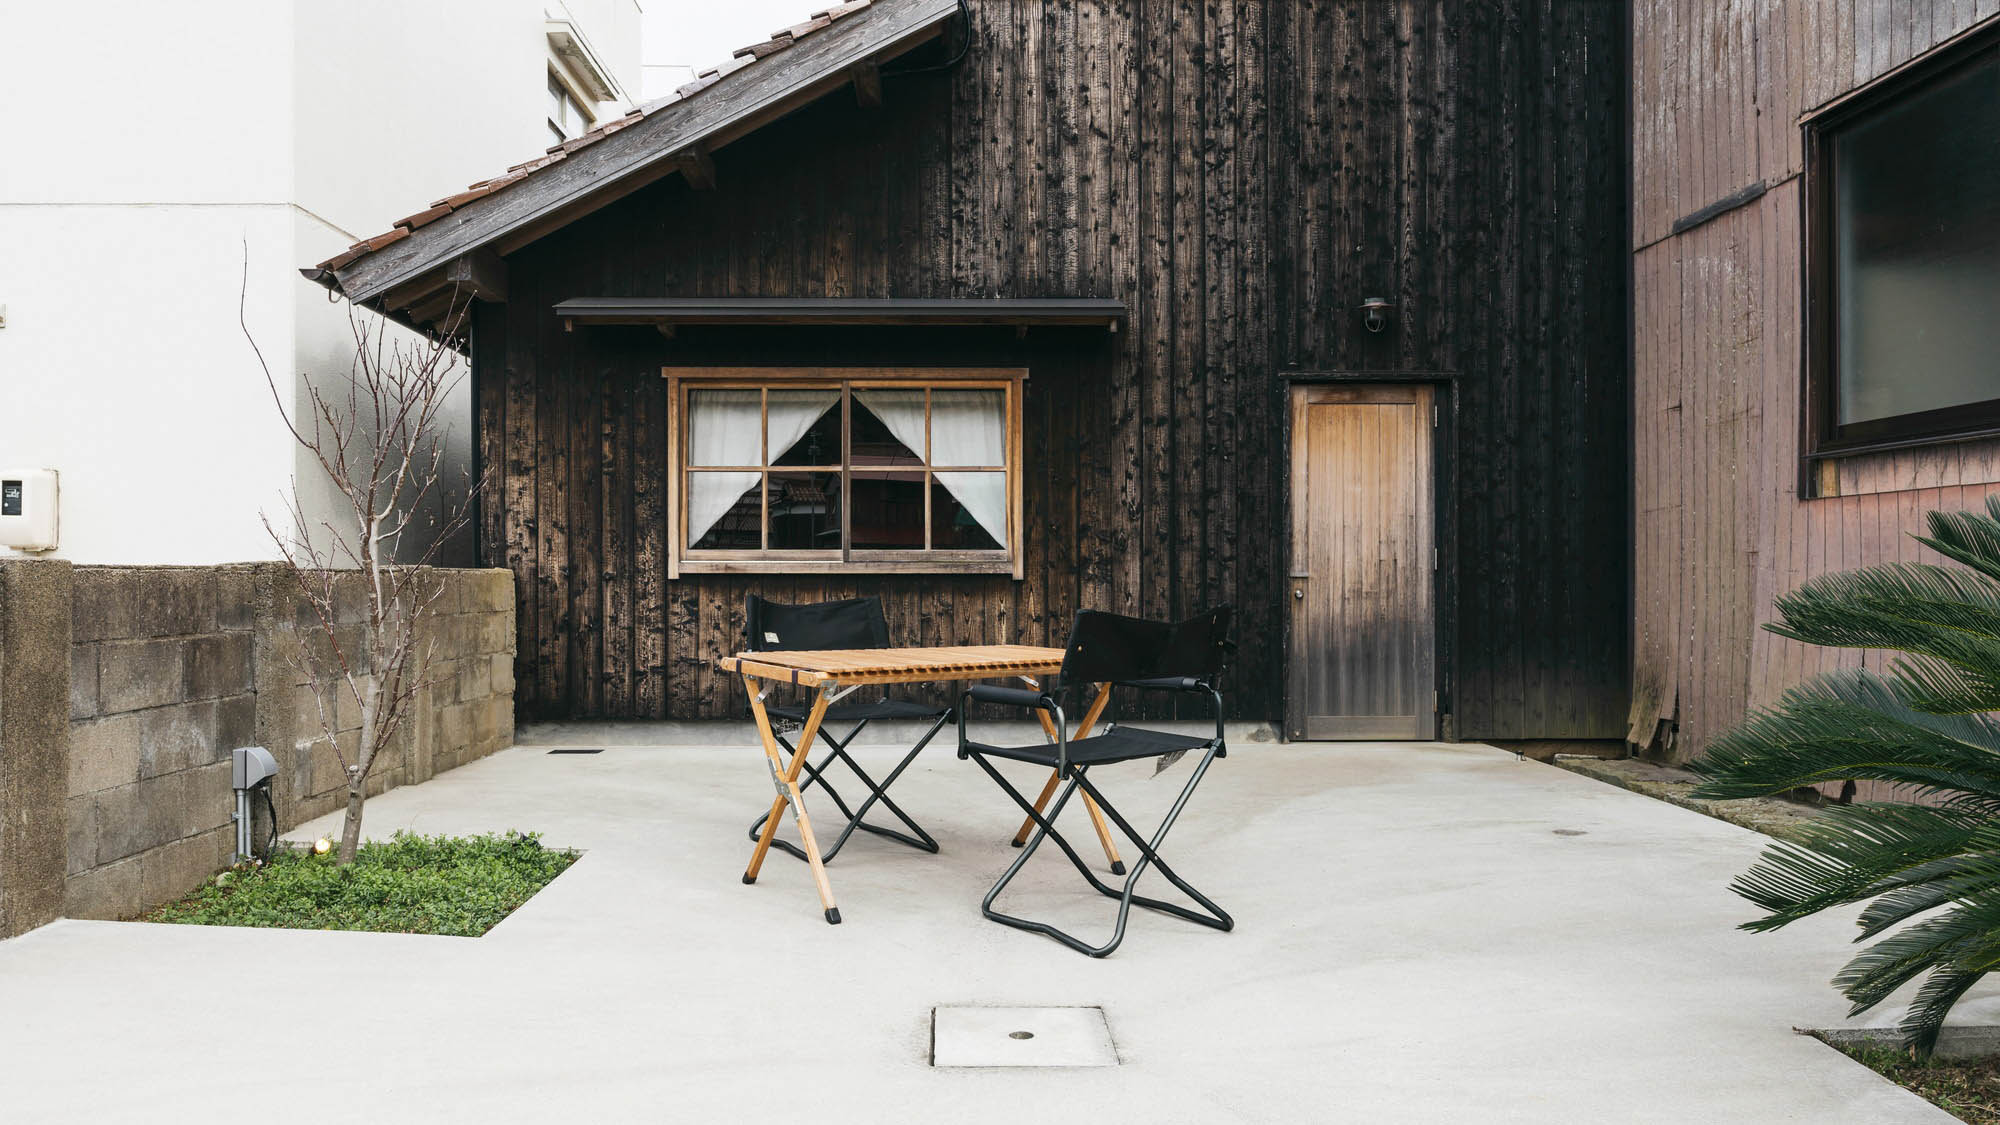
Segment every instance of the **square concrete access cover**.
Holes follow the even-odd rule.
[[[933,1009],[933,1067],[995,1068],[1006,1067],[1094,1067],[1119,1065],[1103,1010],[1098,1007],[1038,1007],[940,1006]]]

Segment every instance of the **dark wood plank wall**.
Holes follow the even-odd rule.
[[[1058,4],[975,0],[972,49],[956,74],[886,78],[887,106],[865,111],[840,94],[714,154],[720,188],[699,193],[670,178],[513,255],[502,361],[481,373],[481,410],[498,503],[483,523],[488,560],[516,570],[522,607],[517,697],[524,715],[738,716],[741,692],[709,665],[738,644],[744,593],[799,599],[879,593],[899,634],[922,643],[1059,642],[1079,606],[1165,616],[1234,600],[1243,646],[1231,701],[1240,716],[1282,715],[1284,394],[1287,377],[1359,372],[1452,372],[1457,390],[1455,525],[1457,621],[1442,640],[1459,673],[1451,694],[1460,737],[1616,737],[1625,725],[1626,494],[1621,33],[1618,6],[1561,2],[1269,4],[1256,0],[1112,0]],[[662,363],[1026,363],[1027,580],[982,577],[664,576]],[[1127,331],[942,332],[905,329],[683,330],[672,340],[635,328],[561,328],[547,309],[570,296],[1105,296],[1130,305]],[[1371,294],[1398,302],[1391,330],[1371,336],[1354,309]]]
[[[2000,0],[1789,0],[1729,7],[1698,0],[1637,0],[1633,20],[1636,565],[1632,738],[1647,743],[1673,730],[1672,756],[1690,758],[1753,707],[1773,704],[1785,688],[1837,664],[1881,664],[1881,655],[1817,650],[1764,632],[1773,597],[1815,574],[1929,554],[1909,538],[1931,509],[1978,506],[2000,480],[2000,445],[1961,443],[1839,461],[1832,495],[1801,500],[1798,457],[1801,410],[1801,115],[2000,12]],[[1769,189],[1753,202],[1675,235],[1675,221],[1758,183]]]

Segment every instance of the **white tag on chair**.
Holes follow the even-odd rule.
[[[1157,776],[1173,765],[1188,752],[1184,749],[1177,749],[1169,752],[1161,756],[1157,761],[1156,767],[1152,776]]]
[[[773,632],[765,631],[763,636],[765,643],[781,643],[779,635]]]

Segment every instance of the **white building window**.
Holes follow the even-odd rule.
[[[579,135],[590,127],[590,117],[580,102],[555,73],[549,72],[547,79],[548,102],[547,109],[547,124],[555,144]]]

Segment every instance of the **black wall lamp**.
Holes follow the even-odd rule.
[[[1365,297],[1360,307],[1366,329],[1374,334],[1383,331],[1387,324],[1387,314],[1396,306],[1385,297]]]

